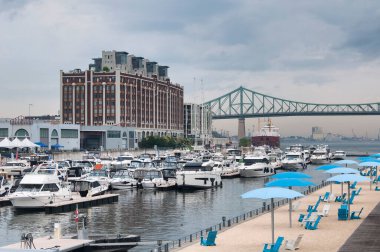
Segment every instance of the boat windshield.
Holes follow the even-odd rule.
[[[299,155],[286,155],[286,157],[288,160],[292,160],[300,158],[299,157]]]
[[[39,192],[42,187],[42,185],[40,184],[20,184],[16,190],[16,192]]]
[[[21,167],[27,166],[23,163],[17,162],[8,162],[3,166],[23,166]]]
[[[175,178],[176,176],[176,170],[174,169],[166,169],[162,170],[163,176],[166,178],[170,178],[168,177]]]
[[[241,155],[241,150],[233,149],[229,149],[227,152],[229,156],[234,156],[232,155],[239,156]]]
[[[90,174],[90,176],[95,177],[107,177],[108,175],[107,176],[107,171],[105,170],[93,170]]]
[[[131,177],[129,173],[129,171],[125,170],[120,170],[116,172],[113,176],[113,178],[122,178]]]
[[[244,165],[247,166],[258,163],[264,163],[268,164],[269,162],[269,160],[265,158],[261,159],[244,159]]]
[[[46,167],[41,167],[41,168],[36,170],[36,173],[39,174],[54,174],[56,170],[56,168],[52,166],[44,166]]]
[[[129,156],[119,156],[118,158],[117,156],[117,161],[118,161],[133,160],[133,157]]]
[[[158,171],[149,171],[145,173],[144,178],[144,179],[148,179],[161,178],[162,176],[162,174]]]

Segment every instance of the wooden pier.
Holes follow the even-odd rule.
[[[111,204],[118,201],[119,194],[105,194],[103,195],[96,196],[90,197],[77,197],[70,201],[66,201],[57,203],[49,204],[44,207],[46,215],[47,214],[52,214],[66,212],[70,212],[75,210],[78,205],[78,208],[86,208],[94,206],[96,206],[104,204]]]

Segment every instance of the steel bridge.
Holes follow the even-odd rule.
[[[245,88],[242,86],[222,96],[207,102],[202,105],[210,111],[212,119],[231,119],[235,118],[239,120],[239,136],[245,133],[240,131],[245,118],[266,117],[302,116],[327,116],[360,115],[380,115],[380,102],[373,103],[353,104],[319,104],[302,102],[287,100],[259,93]]]

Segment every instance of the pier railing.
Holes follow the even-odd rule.
[[[200,239],[201,236],[205,237],[208,231],[220,231],[225,230],[234,226],[240,223],[257,217],[263,214],[271,211],[271,205],[263,201],[263,206],[237,216],[227,219],[223,216],[221,222],[181,238],[168,242],[158,241],[156,246],[148,252],[168,252],[175,249],[178,249]],[[300,192],[306,195],[310,194],[330,184],[331,182],[322,181],[322,183],[314,187],[310,186],[305,190]],[[289,199],[283,199],[274,202],[274,207],[275,209],[288,203],[289,203]]]

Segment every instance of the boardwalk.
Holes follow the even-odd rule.
[[[380,233],[380,202],[362,223],[349,238],[345,243],[339,250],[339,252],[355,252],[359,251],[372,252],[378,252],[380,249],[380,241],[379,237]]]
[[[283,206],[275,210],[275,237],[284,236],[285,240],[294,239],[300,234],[304,234],[298,251],[318,252],[323,251],[338,251],[339,249],[359,226],[380,201],[380,192],[369,190],[369,182],[364,183],[358,183],[357,188],[362,187],[360,195],[355,198],[354,203],[351,207],[351,211],[360,210],[363,206],[362,219],[345,221],[338,221],[337,212],[341,204],[337,202],[330,202],[330,208],[329,215],[321,220],[317,230],[306,230],[300,226],[297,220],[300,213],[305,213],[308,205],[313,205],[317,200],[318,196],[329,190],[329,186],[323,188],[305,197],[300,199],[301,205],[298,210],[293,213],[293,228],[289,228],[288,206]],[[212,247],[207,247],[201,246],[196,242],[180,249],[181,252],[193,252],[212,251],[225,252],[236,251],[243,252],[262,251],[265,243],[271,241],[270,214],[268,213],[240,224],[217,234],[216,246]],[[333,184],[333,193],[340,194],[341,190],[341,185]],[[321,211],[325,203],[321,203],[318,210]],[[343,191],[348,189],[346,184]],[[284,244],[280,249],[284,251]]]

